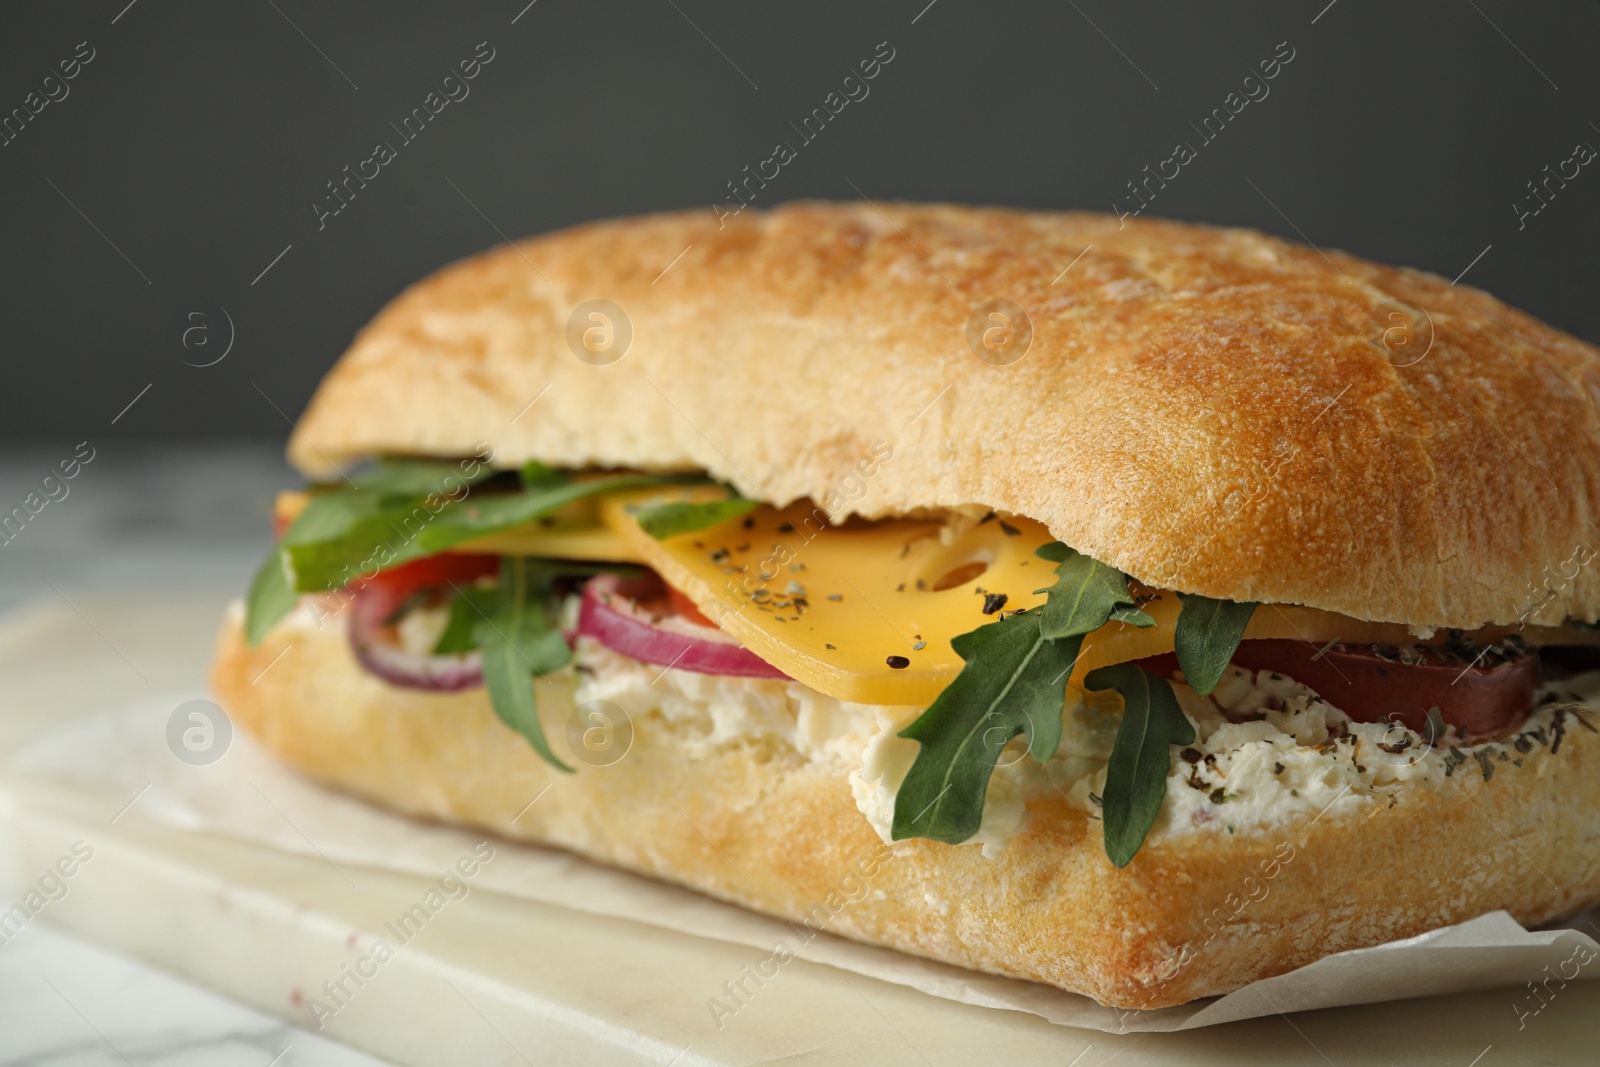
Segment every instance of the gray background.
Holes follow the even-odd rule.
[[[408,282],[497,241],[598,217],[717,203],[745,164],[755,164],[885,39],[896,59],[762,195],[764,200],[868,196],[1106,210],[1144,166],[1157,162],[1284,40],[1297,57],[1153,203],[1150,214],[1255,227],[1454,277],[1492,244],[1465,279],[1566,329],[1600,340],[1600,174],[1587,169],[1520,232],[1511,202],[1582,139],[1600,146],[1599,5],[1467,0],[1381,4],[1373,0],[1214,4],[936,0],[753,5],[705,0],[368,4],[257,0],[223,4],[101,0],[75,5],[7,5],[0,41],[0,114],[9,112],[85,39],[97,56],[0,156],[6,371],[0,440],[105,442],[282,436],[313,387],[359,326]],[[451,105],[322,231],[312,205],[345,164],[354,164],[483,40],[496,51],[464,101]],[[208,315],[212,348],[183,348],[191,311]],[[227,360],[204,370],[227,333],[219,307],[234,318],[237,340]],[[152,389],[112,427],[110,422],[148,383]]]

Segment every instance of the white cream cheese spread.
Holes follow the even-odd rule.
[[[1248,833],[1299,819],[1342,814],[1381,802],[1403,784],[1437,787],[1458,767],[1480,774],[1483,761],[1510,762],[1525,754],[1508,741],[1468,746],[1448,733],[1433,746],[1400,724],[1359,723],[1282,673],[1231,668],[1211,696],[1201,697],[1179,681],[1173,686],[1197,733],[1195,744],[1176,750],[1165,803],[1150,838],[1197,833]],[[856,805],[882,839],[890,842],[896,792],[917,754],[918,743],[897,736],[922,709],[845,703],[795,682],[704,675],[641,664],[584,638],[579,644],[578,701],[607,698],[634,715],[657,712],[669,723],[695,726],[696,746],[777,742],[811,760],[825,760],[848,775]],[[980,831],[970,841],[992,857],[1025,825],[1027,801],[1056,789],[1084,812],[1098,818],[1106,766],[1118,724],[1115,699],[1071,692],[1063,714],[1063,735],[1054,757],[1042,766],[1027,756],[1021,737],[1006,747],[990,782]],[[1548,686],[1563,702],[1600,700],[1600,672]],[[1537,709],[1517,735],[1550,737],[1558,703]]]
[[[1432,744],[1400,724],[1359,723],[1282,673],[1230,667],[1211,695],[1203,698],[1178,680],[1173,688],[1197,735],[1194,744],[1175,750],[1165,801],[1149,839],[1200,833],[1250,833],[1300,819],[1346,814],[1384,801],[1401,787],[1439,788],[1459,768],[1487,776],[1559,736],[1564,705],[1600,705],[1600,671],[1546,684],[1540,691],[1541,704],[1512,738],[1468,746],[1450,732]],[[610,700],[636,719],[654,717],[678,734],[692,756],[735,745],[781,746],[847,776],[856,805],[881,838],[890,843],[896,792],[919,751],[917,742],[897,736],[923,709],[844,702],[795,681],[710,675],[642,663],[581,636],[575,652],[575,701]],[[980,830],[969,842],[994,857],[1027,822],[1027,802],[1055,790],[1091,817],[1099,817],[1107,763],[1119,721],[1116,697],[1068,690],[1061,740],[1053,757],[1043,766],[1027,755],[1024,738],[1016,738],[1003,752],[990,782]],[[445,621],[440,612],[412,612],[399,628],[402,643],[420,649],[434,642]],[[304,602],[286,624],[320,627],[324,616]]]

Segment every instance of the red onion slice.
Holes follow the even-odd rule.
[[[578,631],[619,653],[643,662],[705,674],[785,679],[789,677],[716,628],[700,626],[671,611],[664,599],[664,591],[653,579],[628,583],[613,575],[599,575],[583,588]],[[477,651],[456,655],[419,654],[406,651],[394,643],[390,619],[420,587],[410,581],[385,581],[380,577],[354,587],[348,636],[354,655],[366,670],[394,686],[437,692],[452,692],[483,685],[481,657]],[[571,643],[575,635],[564,634]]]
[[[357,659],[371,673],[396,686],[438,692],[452,692],[483,685],[481,657],[477,651],[448,655],[419,654],[408,652],[392,642],[386,633],[388,621],[415,590],[402,585],[370,580],[354,590],[349,629],[350,644]]]
[[[641,583],[625,583],[615,575],[599,575],[584,586],[577,633],[590,636],[612,650],[639,661],[699,673],[730,676],[788,679],[787,675],[720,631],[674,617],[671,630],[656,625],[636,598],[648,595],[649,590]]]

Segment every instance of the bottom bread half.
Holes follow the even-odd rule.
[[[409,813],[560,848],[846,937],[976,969],[1047,983],[1122,1008],[1158,1008],[1228,991],[1334,952],[1386,942],[1502,908],[1529,925],[1600,903],[1600,735],[1577,728],[1491,775],[1459,772],[1442,785],[1407,787],[1357,813],[1307,817],[1263,833],[1170,835],[1147,843],[1131,866],[1118,870],[1105,857],[1098,821],[1054,792],[1029,802],[1026,825],[991,859],[979,847],[915,840],[885,846],[855,803],[846,770],[759,739],[708,750],[648,716],[634,718],[628,754],[611,765],[555,771],[494,716],[482,689],[439,695],[391,686],[358,667],[338,626],[279,626],[257,648],[246,648],[234,612],[221,633],[211,682],[229,715],[278,755],[325,784]],[[573,710],[571,671],[537,683],[544,730],[562,754]]]

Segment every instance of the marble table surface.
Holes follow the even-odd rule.
[[[84,593],[139,587],[241,588],[270,542],[269,509],[274,491],[297,484],[276,443],[154,447],[90,443],[94,456],[67,485],[67,494],[46,504],[14,538],[0,542],[0,613],[42,596],[75,601]],[[134,961],[35,923],[0,949],[0,1067],[200,1067],[276,1067],[375,1064],[381,1062]],[[75,442],[0,450],[0,514],[20,505],[48,470],[74,454]]]
[[[74,593],[158,587],[223,589],[244,586],[271,544],[270,507],[276,491],[301,485],[301,479],[284,464],[280,442],[168,446],[131,446],[90,440],[86,445],[93,458],[69,481],[51,491],[61,498],[44,503],[18,534],[0,533],[0,612],[39,596],[74,597]],[[76,443],[62,443],[0,448],[0,516],[22,506],[46,474],[76,453]]]
[[[0,1067],[332,1067],[375,1065],[382,1061],[287,1024],[137,962],[90,945],[42,924],[30,924],[0,950]]]

